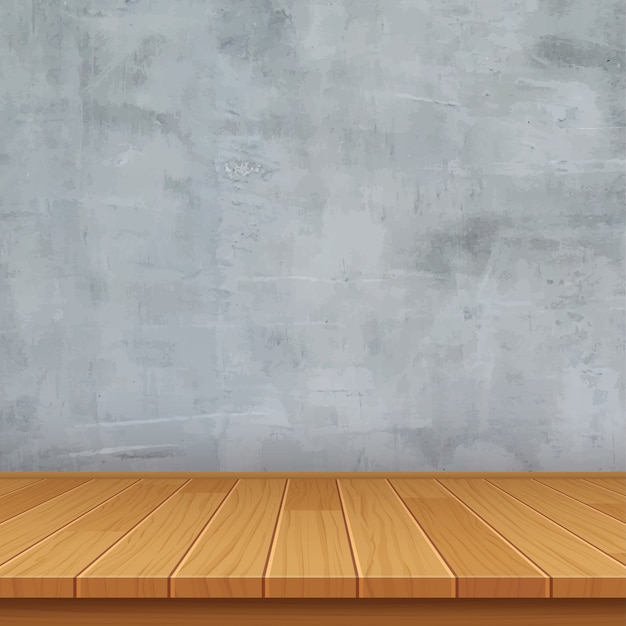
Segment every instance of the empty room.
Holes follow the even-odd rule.
[[[0,624],[52,626],[314,626],[623,626],[626,622],[626,239],[626,2],[618,0],[0,0]]]

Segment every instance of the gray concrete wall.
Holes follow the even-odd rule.
[[[623,471],[626,467],[624,401],[624,95],[624,1],[603,0],[1,0],[0,13],[0,470],[392,471],[397,470]]]

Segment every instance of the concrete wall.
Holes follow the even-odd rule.
[[[392,471],[397,470],[624,471],[625,464],[624,371],[624,96],[624,1],[615,0],[1,0],[0,19],[0,470]]]

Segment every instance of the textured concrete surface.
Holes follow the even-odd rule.
[[[624,368],[625,26],[622,0],[4,0],[0,4],[0,470],[365,470],[573,470],[625,470]]]

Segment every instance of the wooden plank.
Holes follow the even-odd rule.
[[[133,529],[76,577],[76,595],[81,598],[96,597],[116,598],[133,597],[151,598],[168,597],[169,576],[206,525],[236,482],[231,479],[193,479]]]
[[[1,565],[78,518],[85,513],[137,482],[137,480],[125,479],[103,479],[89,481],[72,490],[6,521],[0,524],[0,565]]]
[[[621,521],[626,523],[626,498],[608,489],[587,483],[585,481],[572,479],[541,479],[540,482],[570,497],[580,501],[596,509]]]
[[[524,597],[531,598],[550,597],[550,579],[482,520],[462,504],[440,485],[429,479],[400,479],[389,481],[458,579],[457,596],[461,598],[501,598]],[[527,481],[515,481],[523,484]]]
[[[616,559],[626,564],[623,554],[626,549],[626,524],[621,522],[578,501],[570,498],[536,481],[521,481],[502,479],[495,479],[488,481],[520,500],[548,518],[564,527],[571,532]]]
[[[80,479],[74,478],[65,480],[61,479],[57,480],[41,480],[25,488],[7,494],[0,498],[0,523],[4,522],[60,495],[87,483],[89,479]]]
[[[14,479],[0,478],[0,496],[3,496],[11,492],[31,485],[37,482],[40,482],[41,479]],[[0,507],[2,506],[2,502],[0,499]]]
[[[294,479],[289,481],[283,509],[277,529],[265,578],[265,597],[317,598],[357,597],[357,578],[335,479]]]
[[[21,554],[0,567],[0,598],[18,598],[22,597],[39,598],[74,597],[74,578],[110,547],[185,483],[184,479],[145,479],[135,484]]]
[[[195,543],[171,577],[171,596],[179,598],[258,598],[263,596],[264,576],[283,498],[286,490],[286,481],[274,479],[261,480],[257,479],[250,480],[242,479]]]
[[[624,626],[624,602],[617,599],[422,599],[417,602],[413,599],[370,599],[366,601],[359,599],[248,599],[244,601],[212,598],[207,600],[186,599],[103,599],[5,600],[0,603],[0,623],[9,626],[87,626],[91,625],[142,626],[203,626],[211,625],[250,626],[366,626],[529,626]]]
[[[585,481],[605,488],[618,493],[626,497],[626,480],[612,478],[612,479],[591,478],[587,478]]]
[[[378,597],[398,598],[405,597],[454,597],[456,584],[455,577],[419,526],[409,514],[397,495],[384,479],[361,480],[357,479],[339,479],[338,484],[359,578],[359,597],[373,598]]]
[[[626,597],[626,567],[583,541],[565,529],[483,480],[439,479],[441,483],[552,578],[552,597],[595,597]]]

